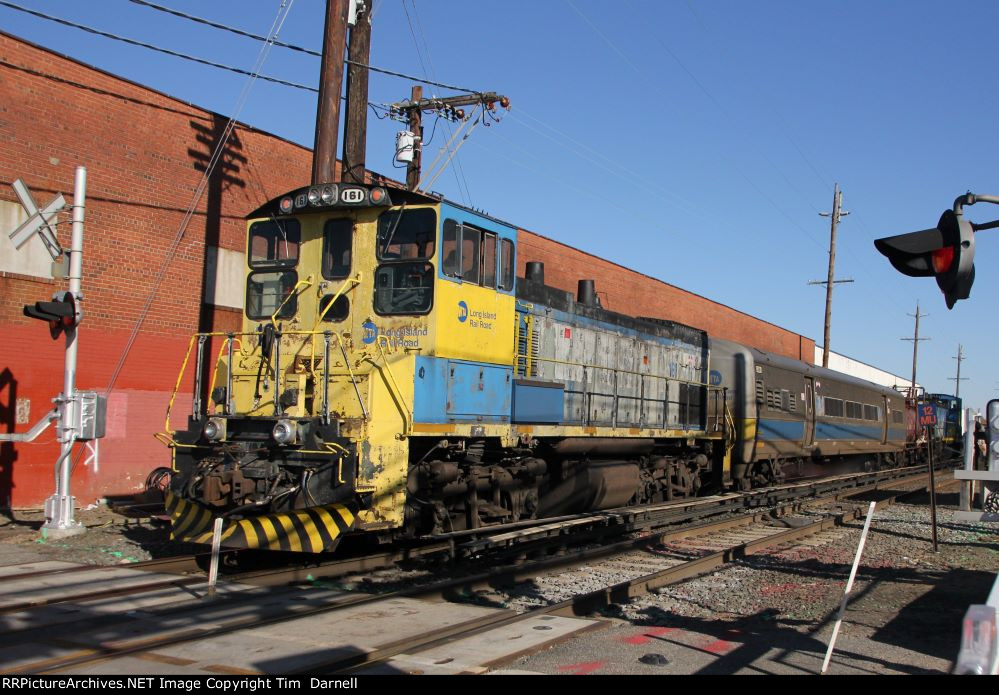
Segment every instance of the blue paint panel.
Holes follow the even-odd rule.
[[[849,440],[854,441],[859,440],[876,441],[880,442],[883,435],[883,430],[881,426],[868,426],[844,422],[817,422],[816,427],[816,440]]]
[[[907,430],[904,428],[890,428],[889,431],[888,441],[905,441],[907,437]]]
[[[416,370],[414,382],[414,422],[443,423],[448,421],[446,415],[447,389],[447,360],[424,356],[416,356]]]
[[[804,437],[804,421],[797,421],[762,419],[757,422],[758,439],[762,441],[793,441],[800,442]]]
[[[447,399],[446,411],[449,417],[477,418],[481,417],[509,419],[511,412],[512,367],[448,360]]]
[[[513,389],[513,422],[536,423],[560,423],[563,415],[563,401],[565,390],[564,385],[542,385],[535,383],[520,381],[515,381]]]
[[[416,370],[414,386],[414,421],[428,423],[471,422],[508,422],[510,417],[512,383],[512,368],[493,365],[418,356],[416,362]]]

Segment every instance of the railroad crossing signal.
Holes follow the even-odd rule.
[[[45,208],[39,209],[26,185],[20,178],[13,182],[12,186],[21,204],[28,214],[28,219],[12,232],[9,237],[16,249],[20,249],[36,232],[54,261],[60,260],[63,255],[63,250],[59,244],[52,221],[56,214],[65,207],[66,202],[62,194],[58,194]]]
[[[935,276],[939,287],[944,294],[947,307],[951,309],[958,300],[968,298],[975,277],[974,262],[974,231],[971,224],[960,214],[948,209],[943,212],[935,228],[875,240],[875,247],[903,274],[914,277]]]
[[[48,321],[51,336],[55,341],[61,333],[77,326],[80,322],[82,315],[77,305],[75,297],[72,292],[62,292],[54,294],[52,302],[36,302],[34,306],[26,305],[22,308],[24,315],[30,318]]]
[[[978,202],[999,203],[999,197],[969,193],[956,198],[952,209],[945,210],[934,228],[875,240],[875,246],[892,264],[899,272],[912,277],[934,276],[950,310],[958,300],[968,299],[975,277],[974,259],[975,247],[975,231],[998,227],[999,221],[981,224],[972,223],[963,217],[963,207]]]

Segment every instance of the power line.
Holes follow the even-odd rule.
[[[239,68],[211,61],[114,34],[85,25],[49,15],[17,5],[6,0],[0,0],[0,5],[60,24],[82,30],[103,37],[197,63],[221,69],[294,88],[312,92],[319,92],[316,88],[252,72]]]
[[[218,164],[222,157],[229,138],[236,126],[237,120],[249,97],[250,91],[269,54],[271,46],[266,42],[259,53],[249,80],[245,84],[237,100],[233,115],[229,119],[218,140],[188,209],[180,224],[155,278],[151,289],[106,387],[105,394],[110,394],[123,368],[139,334],[141,328],[151,309],[153,303],[168,269],[174,258],[196,209]],[[291,10],[294,0],[281,0],[277,13],[268,34],[276,37]]]
[[[259,41],[268,41],[266,37],[255,34],[227,25],[176,10],[145,0],[129,0],[129,2],[165,13],[241,36]],[[321,52],[273,39],[272,45],[308,54],[317,57],[321,57]]]
[[[426,63],[420,44],[413,21],[405,0],[401,0],[402,5],[413,40],[419,62],[424,73],[432,76],[434,72],[424,34],[421,25],[420,32],[424,39],[424,47],[426,51]],[[455,158],[455,166],[452,170],[454,174],[459,194],[466,205],[471,205],[470,196],[461,165],[461,158]],[[449,137],[454,137],[449,123],[445,121],[445,129]],[[413,13],[416,17],[416,7],[414,1],[413,6]],[[464,180],[464,188],[462,184]]]
[[[128,0],[130,2],[179,17],[194,22],[258,41],[267,41],[265,37],[204,18],[182,12],[144,0]],[[445,89],[479,95],[480,91],[427,80],[414,76],[345,59],[346,64],[354,65],[374,72],[402,78]],[[321,58],[321,52],[301,46],[279,41],[272,41],[273,45]]]
[[[186,60],[247,76],[253,76],[250,71],[182,53],[118,35],[20,6],[7,0],[0,0],[0,5],[60,24],[85,31],[96,35]],[[403,73],[353,61],[345,60],[345,62],[371,71],[459,92],[474,94],[482,93],[481,91],[432,81]],[[175,11],[141,0],[128,0],[133,2],[176,15],[180,17],[262,42],[267,41],[266,37],[257,35],[191,15]],[[259,79],[310,92],[317,93],[318,88],[264,75],[255,75]],[[320,53],[287,43],[272,42],[272,44],[318,56]]]

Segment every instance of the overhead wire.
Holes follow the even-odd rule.
[[[420,25],[420,32],[424,39],[424,45],[426,49],[426,60],[424,56],[424,51],[421,47],[411,14],[405,0],[401,0],[401,2],[414,43],[418,59],[424,74],[434,77],[434,73],[429,52],[429,46],[426,45],[425,34]],[[460,158],[456,158],[453,170],[459,194],[466,205],[471,205],[471,199],[462,167]],[[445,130],[451,138],[453,133],[449,123],[445,123]],[[413,14],[419,19],[415,4],[415,0],[411,0],[413,7]],[[432,99],[437,94],[431,94]]]
[[[153,285],[141,310],[105,390],[105,394],[110,394],[121,373],[138,336],[140,330],[147,317],[168,269],[171,265],[193,215],[224,152],[239,116],[245,106],[252,88],[270,53],[271,43],[265,43],[258,55],[253,72],[245,84],[237,100],[235,109],[218,139],[214,150],[196,189],[190,205],[182,220],[168,249],[158,273],[154,278]],[[281,0],[275,17],[267,35],[276,37],[290,13],[294,0]]]
[[[791,134],[792,128],[783,114],[773,106],[775,99],[765,99],[770,112],[782,125],[780,131],[810,170],[826,189],[832,186],[830,179],[826,176],[806,154]],[[717,39],[689,0],[685,0],[686,5],[703,32],[710,38],[714,38],[713,45],[720,47],[720,52],[727,55],[731,63],[737,62],[731,55],[727,43]],[[850,259],[862,267],[866,275],[871,276],[872,272],[867,263],[858,256],[850,246],[846,246],[845,250]],[[657,40],[697,83],[707,95],[708,92],[657,35]],[[871,239],[875,238],[865,223],[861,212],[852,208],[851,213],[859,225],[864,228]],[[901,310],[907,310],[901,302],[893,289],[889,289],[888,294],[878,296],[886,296],[891,303]],[[721,108],[716,99],[712,97],[712,101]],[[782,175],[786,182],[787,177]]]
[[[56,23],[78,29],[99,36],[157,52],[174,57],[266,81],[310,92],[318,92],[317,88],[262,74],[254,75],[249,71],[236,67],[201,58],[101,30],[82,24],[50,15],[15,4],[7,0],[0,0],[0,5]]]
[[[773,198],[762,193],[761,187],[753,182],[751,178],[735,161],[727,157],[730,164],[740,176],[752,185],[775,210],[784,217],[795,227],[812,243],[819,248],[826,248],[823,244],[816,239],[811,232],[799,223],[778,204]],[[580,10],[572,0],[564,0],[570,7],[604,42],[608,47],[618,55],[638,74],[644,77],[645,73],[642,68],[629,58],[587,15]],[[651,80],[650,84],[659,91],[665,93],[656,80]]]

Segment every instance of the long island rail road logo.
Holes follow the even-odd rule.
[[[458,321],[467,325],[473,328],[479,328],[487,330],[492,330],[498,315],[494,312],[482,311],[469,308],[466,302],[462,300],[458,302]]]

